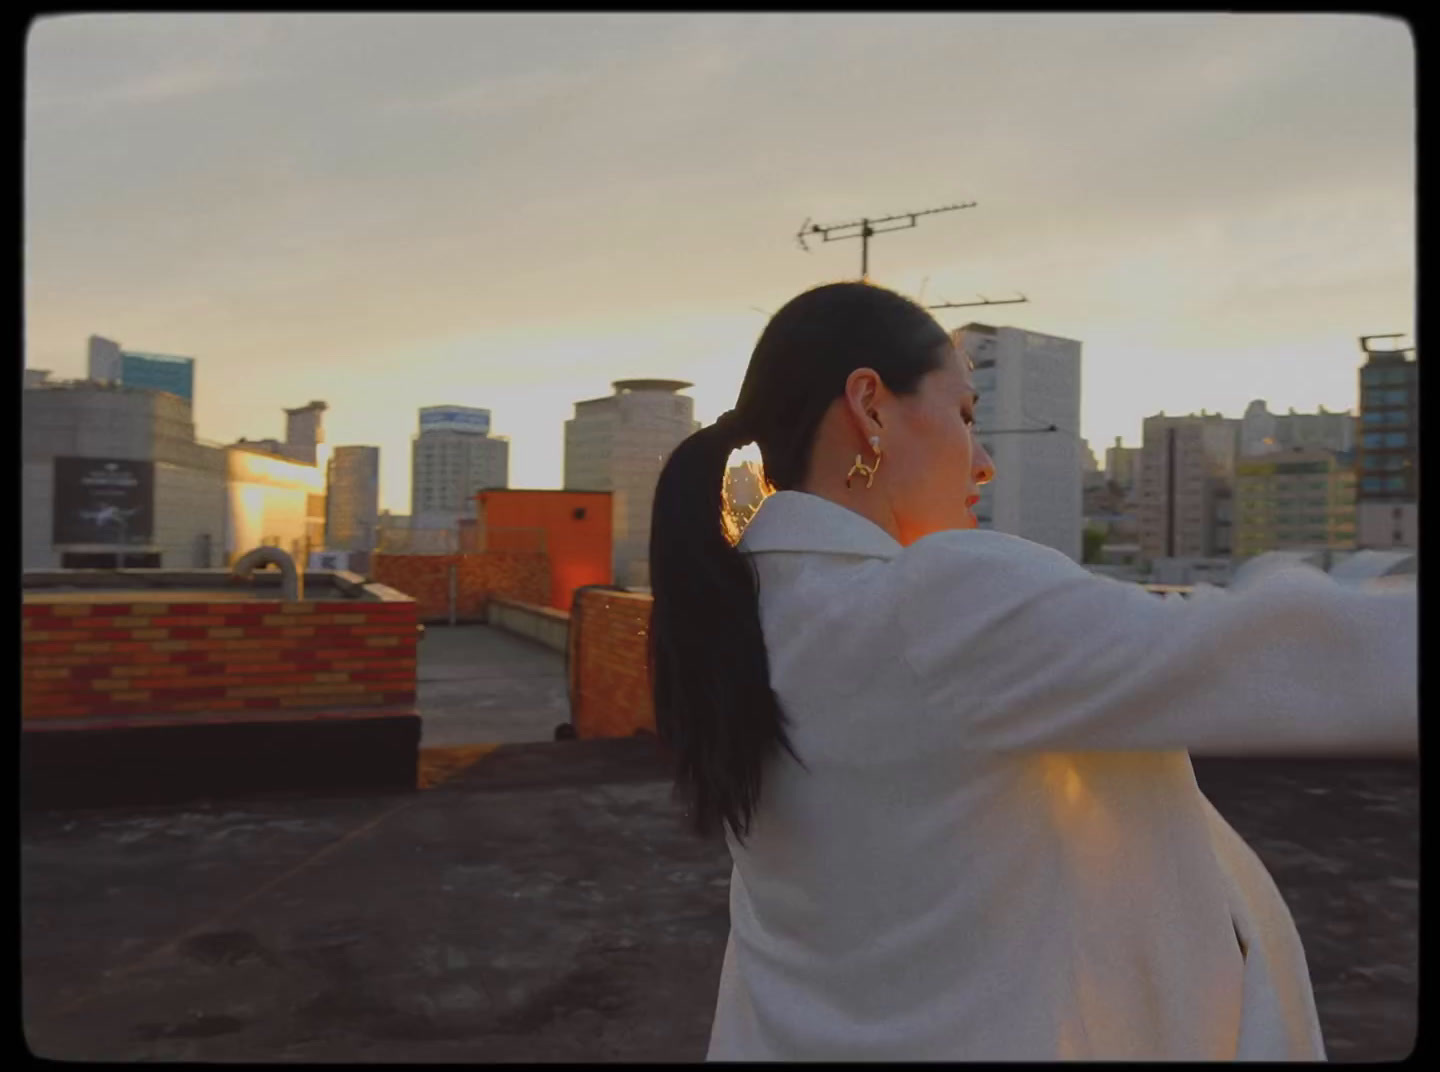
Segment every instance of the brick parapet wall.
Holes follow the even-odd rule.
[[[413,602],[321,601],[290,603],[259,600],[239,602],[110,603],[28,602],[22,606],[22,719],[29,720],[290,709],[414,706],[416,691],[416,606]]]
[[[578,737],[629,737],[639,731],[655,732],[653,701],[649,676],[647,648],[652,598],[646,594],[584,589],[577,593],[571,624],[571,670],[572,717]]]
[[[419,621],[447,621],[450,614],[450,573],[452,566],[456,568],[456,616],[458,621],[485,621],[487,599],[491,594],[531,603],[548,604],[551,590],[551,573],[548,559],[544,554],[522,551],[495,551],[463,554],[402,554],[376,553],[372,560],[372,576],[375,581],[393,588],[415,600]]]

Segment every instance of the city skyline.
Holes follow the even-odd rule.
[[[25,266],[26,367],[83,377],[87,336],[104,335],[145,351],[194,355],[197,431],[224,443],[273,424],[276,408],[325,397],[329,443],[381,447],[381,507],[408,513],[410,444],[417,409],[446,403],[487,408],[512,446],[512,487],[560,487],[566,420],[575,401],[607,395],[614,380],[653,376],[693,381],[696,417],[707,423],[731,405],[766,313],[810,286],[859,274],[859,243],[815,244],[807,256],[793,240],[803,218],[830,223],[972,200],[978,204],[872,243],[871,279],[933,303],[1026,293],[1030,304],[937,313],[947,330],[974,321],[1075,338],[1085,347],[1080,434],[1096,447],[1137,442],[1146,415],[1211,410],[1238,417],[1255,397],[1277,410],[1357,409],[1358,335],[1414,329],[1414,46],[1403,21],[1363,15],[761,15],[683,16],[85,15],[37,20],[27,43]]]

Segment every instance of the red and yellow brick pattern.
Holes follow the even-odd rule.
[[[516,551],[490,551],[459,554],[375,554],[372,559],[372,580],[406,594],[416,602],[419,621],[447,621],[450,611],[450,579],[452,565],[456,571],[456,615],[459,620],[483,620],[489,594],[542,605],[548,604],[551,593],[551,572],[548,558],[543,553]]]
[[[590,590],[579,592],[572,620],[572,720],[579,738],[632,736],[638,730],[655,731],[653,699],[649,677],[647,648],[652,598],[647,594]]]
[[[27,719],[133,716],[185,713],[414,705],[416,690],[416,608],[414,602],[345,600],[286,603],[275,601],[213,602],[47,602],[39,600],[22,605],[22,718]]]

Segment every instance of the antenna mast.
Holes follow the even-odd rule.
[[[803,251],[811,252],[805,241],[805,235],[820,235],[824,242],[857,238],[861,239],[861,281],[868,281],[868,244],[871,237],[887,232],[915,227],[919,217],[966,208],[975,207],[975,201],[875,219],[864,218],[856,222],[822,227],[807,218],[796,236],[797,241]],[[877,228],[873,225],[890,223],[901,220],[910,221],[896,226]],[[847,234],[834,233],[855,230],[855,233]]]

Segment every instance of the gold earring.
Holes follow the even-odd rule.
[[[876,461],[874,466],[866,466],[863,462],[861,454],[857,453],[854,465],[848,474],[845,481],[847,489],[851,487],[851,479],[857,471],[863,474],[867,477],[866,487],[870,488],[873,482],[873,477],[879,466],[881,459],[881,454],[878,436],[872,436],[869,441],[876,454]]]

